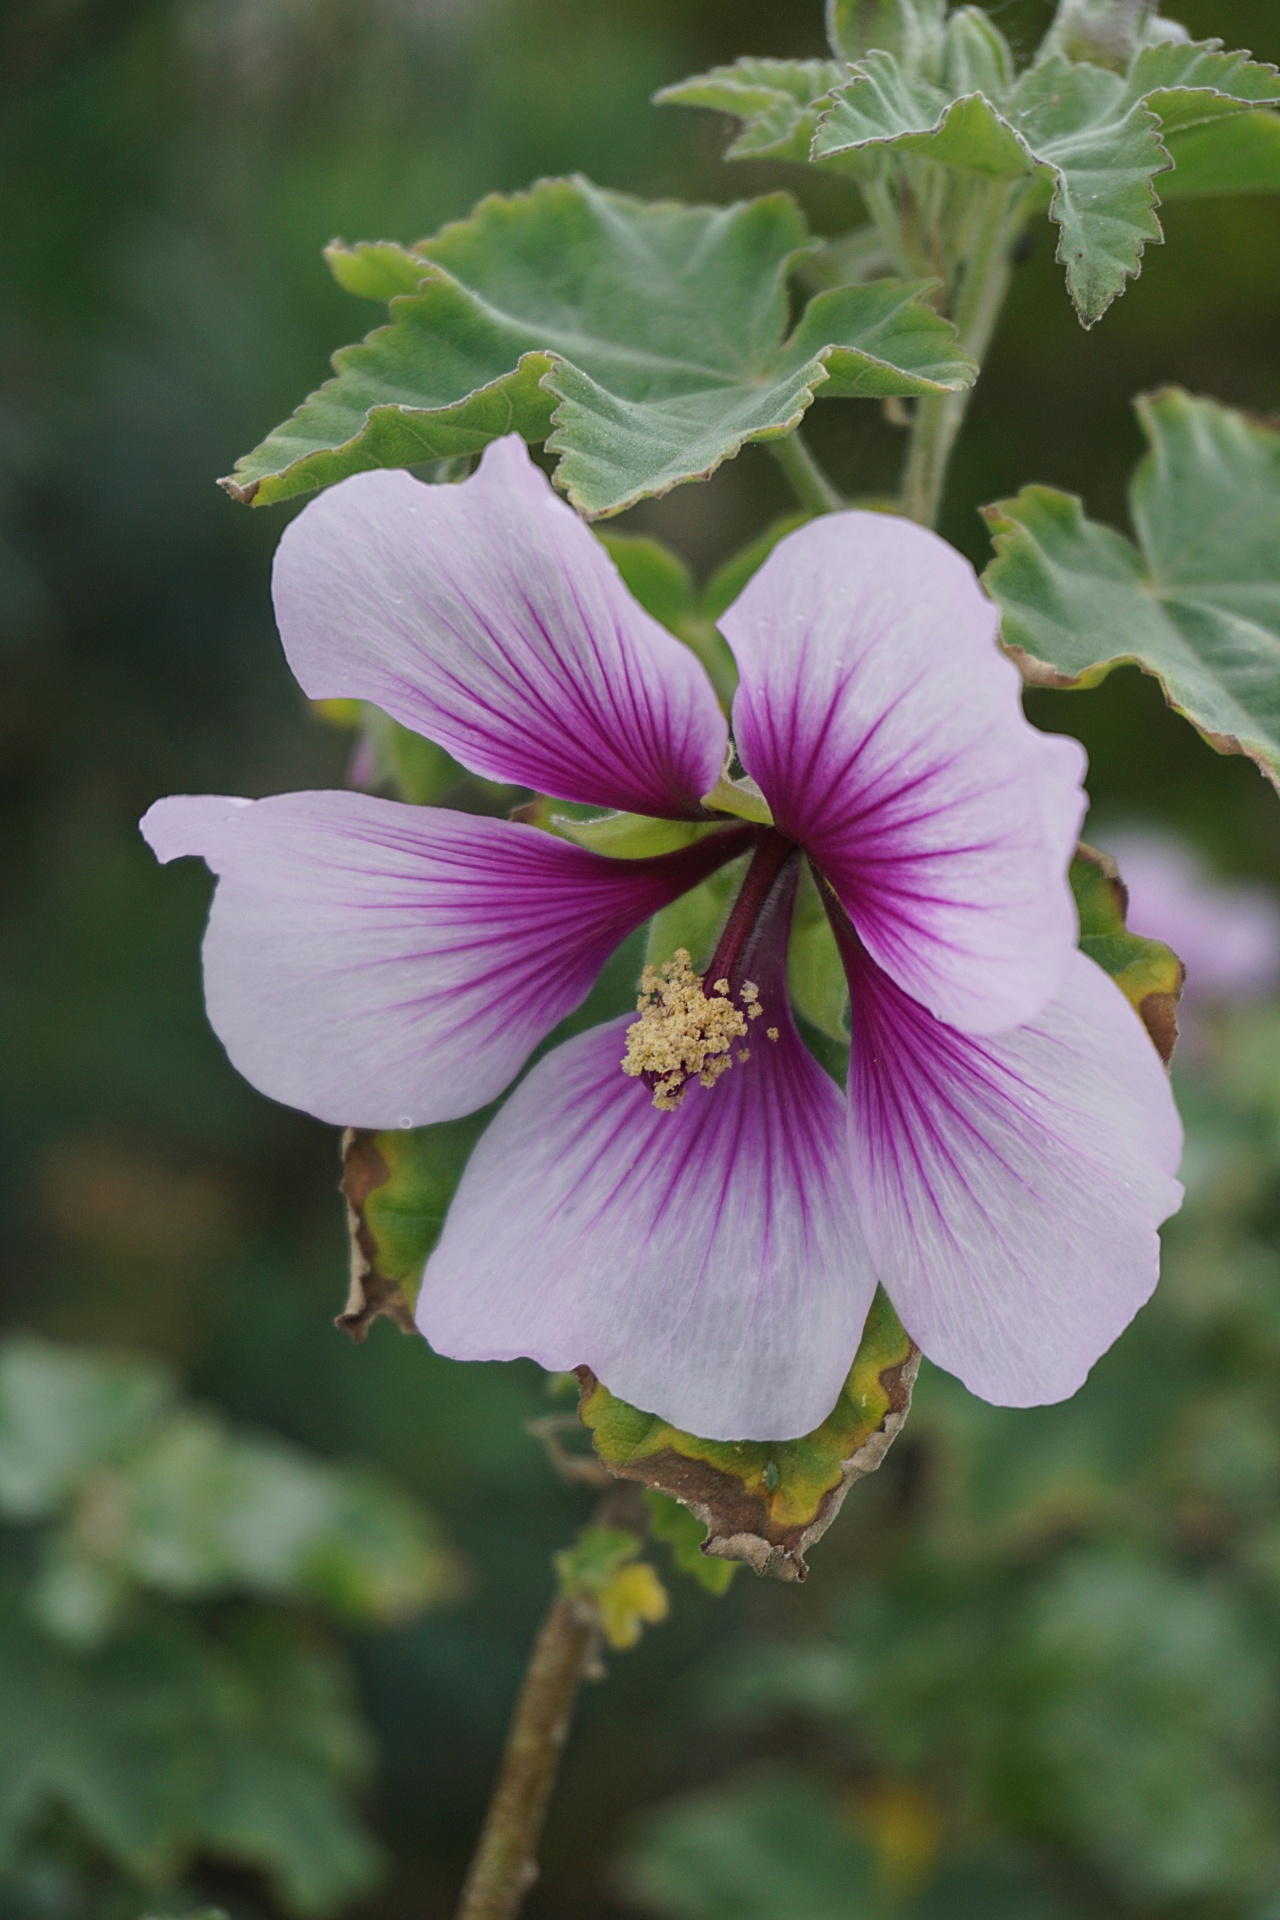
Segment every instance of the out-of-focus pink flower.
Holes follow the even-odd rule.
[[[1134,932],[1166,942],[1180,957],[1186,968],[1183,1009],[1194,1011],[1197,1004],[1263,997],[1280,987],[1280,900],[1264,886],[1216,878],[1187,843],[1167,832],[1135,827],[1109,834],[1106,847],[1116,860],[1129,895],[1128,925]]]
[[[527,825],[341,793],[165,799],[142,824],[160,859],[199,853],[220,876],[204,950],[208,1011],[235,1064],[264,1091],[328,1120],[367,1127],[414,1126],[471,1113],[501,1093],[549,1031],[583,999],[609,951],[658,909],[739,855],[751,858],[709,967],[650,982],[639,1014],[570,1038],[529,1071],[476,1147],[422,1281],[418,1323],[435,1348],[460,1359],[531,1357],[556,1370],[586,1363],[620,1396],[710,1438],[787,1438],[812,1430],[837,1400],[878,1281],[925,1352],[992,1401],[1026,1405],[1069,1395],[1156,1285],[1159,1224],[1179,1203],[1180,1128],[1165,1074],[1138,1018],[1115,984],[1078,950],[1067,872],[1081,817],[1082,750],[1025,722],[1016,672],[995,647],[996,615],[963,558],[921,527],[882,514],[834,513],[782,540],[720,623],[742,672],[732,714],[736,754],[766,799],[772,823],[752,824],[715,810],[729,732],[702,667],[630,597],[606,553],[512,439],[496,443],[464,485],[426,487],[400,471],[357,475],[318,497],[286,530],[276,561],[274,598],[288,660],[309,696],[368,699],[481,775],[570,800],[696,824],[674,851],[644,859],[605,858]],[[809,861],[849,978],[853,1029],[847,1099],[804,1045],[787,1002],[787,949],[797,881]]]

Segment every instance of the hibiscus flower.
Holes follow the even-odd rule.
[[[614,858],[526,824],[335,791],[264,798],[172,797],[151,808],[142,829],[161,860],[200,854],[220,877],[203,951],[208,1012],[234,1063],[262,1091],[328,1121],[370,1128],[418,1126],[475,1112],[506,1088],[544,1037],[584,998],[609,952],[657,911],[734,860],[746,868],[711,961],[699,975],[683,952],[643,979],[637,1011],[549,1050],[520,1081],[475,1148],[422,1281],[417,1321],[435,1349],[463,1360],[529,1356],[554,1370],[586,1364],[620,1397],[710,1439],[792,1438],[816,1427],[837,1400],[878,1281],[925,1353],[993,1402],[1028,1405],[1069,1395],[1155,1287],[1159,1224],[1179,1203],[1180,1128],[1164,1070],[1136,1014],[1111,980],[1079,952],[1067,871],[1082,815],[1082,750],[1024,720],[1016,672],[996,648],[996,615],[965,561],[932,533],[893,517],[848,511],[813,521],[782,540],[720,623],[740,667],[732,735],[698,659],[633,601],[604,549],[511,438],[494,444],[465,484],[429,487],[398,471],[351,477],[306,507],[280,541],[273,594],[287,658],[307,695],[372,701],[488,779],[674,823],[663,853]],[[787,953],[793,906],[806,862],[827,912],[850,985],[851,1052],[845,1093],[801,1038],[787,996]]]

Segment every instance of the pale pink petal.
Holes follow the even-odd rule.
[[[910,994],[946,1022],[972,1032],[998,1031],[1027,1019],[1043,1006],[1062,980],[1077,934],[1067,872],[1082,816],[1083,753],[1077,742],[1036,732],[1022,716],[1019,675],[996,647],[997,616],[966,561],[938,537],[905,520],[872,512],[827,515],[790,534],[776,548],[720,623],[742,669],[733,718],[738,755],[765,792],[779,829],[802,842],[834,886],[873,957]]]
[[[844,1117],[839,1092],[798,1040],[782,997],[765,996],[766,1015],[753,1026],[778,1025],[777,1043],[753,1031],[750,1056],[707,1090],[694,1083],[677,1111],[657,1112],[645,1085],[621,1072],[627,1021],[597,1028],[557,1048],[533,1069],[484,1134],[462,1179],[418,1299],[418,1324],[436,1350],[461,1359],[531,1357],[552,1370],[587,1364],[616,1395],[689,1431],[714,1439],[785,1439],[809,1432],[831,1411],[852,1361],[875,1283],[852,1207],[843,1143]]]
[[[527,826],[341,792],[288,794],[252,803],[214,796],[177,796],[155,804],[141,827],[160,860],[199,854],[220,877],[203,950],[208,1015],[238,1070],[264,1093],[334,1123],[365,1127],[414,1126],[470,1113],[501,1093],[542,1038],[586,996],[604,959],[627,934],[713,868],[747,836],[735,831],[701,840],[685,852],[643,861],[607,860]]]
[[[424,485],[402,471],[363,472],[330,488],[306,506],[286,530],[277,551],[273,583],[277,619],[289,663],[308,696],[365,698],[442,746],[474,772],[562,798],[662,816],[690,817],[720,773],[728,734],[709,681],[695,656],[633,600],[604,548],[535,466],[518,435],[491,444],[476,474],[460,485]]]
[[[942,1025],[864,956],[850,967],[854,1025],[849,1085],[849,1138],[860,1219],[878,1272],[908,1331],[929,1357],[986,1400],[1007,1405],[1040,1404],[1070,1396],[1153,1291],[1158,1275],[1158,1225],[1180,1205],[1181,1129],[1166,1073],[1140,1020],[1119,989],[1091,960],[1076,952],[1058,994],[1032,1023],[995,1037],[966,1036]]]

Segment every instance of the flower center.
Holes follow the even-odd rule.
[[[752,1055],[749,1047],[735,1045],[764,1014],[759,985],[742,975],[759,957],[779,994],[785,994],[785,947],[795,886],[796,844],[772,828],[759,836],[752,861],[705,975],[695,972],[689,952],[682,948],[659,969],[647,965],[642,975],[637,1010],[639,1017],[628,1029],[622,1069],[629,1076],[643,1078],[653,1093],[653,1105],[664,1112],[679,1107],[693,1079],[709,1089],[737,1062],[745,1065]],[[780,1027],[770,1024],[765,1031],[768,1041],[778,1041]]]
[[[637,1010],[640,1016],[627,1030],[627,1049],[622,1064],[624,1074],[645,1078],[653,1092],[653,1105],[666,1112],[679,1106],[693,1078],[709,1089],[732,1065],[733,1042],[748,1032],[748,1021],[762,1017],[758,986],[744,981],[738,996],[742,1006],[734,1005],[727,976],[717,977],[709,994],[704,989],[704,977],[694,971],[688,951],[682,948],[660,970],[646,965],[642,975]],[[750,1049],[741,1046],[736,1052],[740,1064],[750,1059]]]

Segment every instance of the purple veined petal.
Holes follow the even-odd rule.
[[[761,1015],[743,1043],[751,1052],[707,1090],[694,1081],[675,1111],[657,1111],[647,1086],[621,1072],[628,1020],[591,1030],[554,1050],[522,1082],[477,1144],[426,1270],[417,1321],[433,1348],[460,1359],[531,1357],[552,1370],[587,1365],[621,1398],[707,1439],[789,1439],[813,1430],[833,1407],[853,1359],[876,1283],[852,1205],[840,1092],[807,1051],[793,1026],[779,969],[768,979],[761,968]]]
[[[742,668],[733,725],[738,754],[767,797],[779,829],[802,842],[834,886],[872,956],[907,992],[947,1023],[972,1032],[996,1032],[1030,1018],[1048,1001],[1064,975],[1078,926],[1066,874],[1083,813],[1083,750],[1073,741],[1037,732],[1021,713],[1019,674],[996,648],[997,615],[965,560],[935,535],[902,518],[850,511],[822,517],[784,538],[719,623]]]
[[[1068,1398],[1149,1297],[1158,1278],[1158,1225],[1179,1207],[1182,1131],[1167,1076],[1140,1020],[1119,989],[1091,960],[1076,952],[1058,994],[1032,1023],[996,1036],[966,1036],[939,1023],[864,956],[850,965],[854,1028],[849,1081],[849,1143],[860,1220],[880,1276],[906,1328],[928,1356],[989,1402],[1020,1407]]]
[[[516,435],[490,444],[476,473],[460,485],[424,485],[400,470],[356,474],[322,493],[287,527],[277,551],[272,590],[288,663],[310,697],[363,697],[442,746],[475,773],[563,798],[660,816],[692,817],[722,770],[728,731],[709,682],[697,659],[633,600],[603,547],[532,462]]]
[[[177,796],[155,803],[141,828],[160,860],[199,854],[219,877],[203,951],[208,1016],[236,1067],[263,1093],[334,1123],[374,1128],[421,1125],[470,1113],[501,1093],[542,1038],[587,995],[604,960],[626,935],[747,842],[747,830],[706,837],[682,852],[644,861],[608,860],[527,826],[341,792],[313,792],[248,801],[212,796]]]

